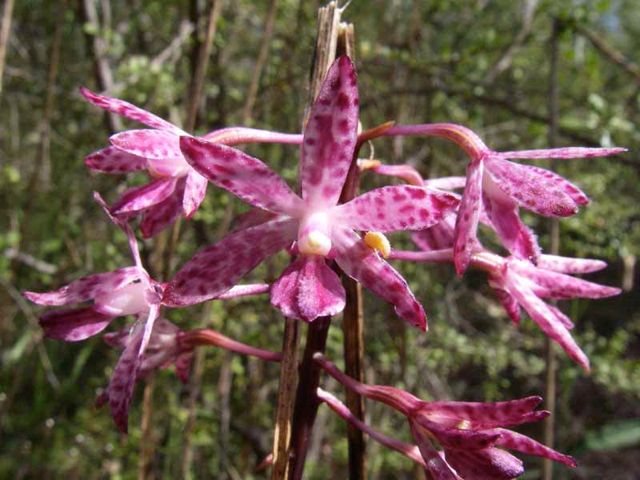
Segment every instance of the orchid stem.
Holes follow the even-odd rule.
[[[271,480],[284,480],[287,476],[289,470],[290,444],[292,425],[292,418],[298,377],[297,366],[297,351],[299,336],[299,325],[298,320],[286,318],[284,328],[282,358],[279,383],[273,449],[273,465],[271,475]]]

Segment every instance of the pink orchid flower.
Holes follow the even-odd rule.
[[[131,337],[136,340],[129,342],[117,364],[109,386],[109,401],[111,412],[118,427],[126,433],[127,428],[128,410],[136,378],[143,362],[144,353],[150,339],[154,323],[158,317],[163,293],[163,286],[151,278],[142,264],[136,239],[130,227],[123,221],[110,215],[108,208],[97,192],[93,197],[105,210],[113,222],[121,228],[127,236],[131,252],[135,265],[110,272],[95,274],[80,278],[57,290],[43,293],[24,292],[25,297],[37,304],[48,306],[59,306],[92,301],[91,306],[47,312],[41,316],[40,322],[46,337],[73,342],[83,340],[104,330],[115,317],[134,315],[138,319]]]
[[[114,215],[128,217],[142,214],[141,231],[145,238],[152,237],[169,225],[181,214],[188,218],[193,216],[205,197],[208,182],[186,162],[179,148],[179,137],[188,135],[185,131],[155,115],[125,101],[97,94],[81,86],[80,93],[91,103],[110,112],[144,124],[152,129],[130,130],[115,134],[110,138],[111,146],[93,153],[85,158],[85,163],[90,169],[104,173],[117,174],[146,169],[152,178],[150,183],[127,190],[111,209]],[[241,127],[234,127],[215,131],[203,136],[208,141],[219,142],[231,145],[250,142],[274,142],[299,144],[302,137],[298,134],[285,134]]]
[[[526,436],[505,428],[541,420],[548,416],[549,411],[534,410],[542,399],[536,396],[504,402],[466,402],[442,401],[426,402],[403,390],[389,386],[367,385],[359,382],[344,374],[321,354],[315,353],[314,358],[324,370],[346,387],[364,397],[387,404],[407,417],[412,434],[429,473],[437,480],[508,480],[524,474],[523,462],[505,450],[513,450],[554,460],[572,467],[576,466],[574,459],[545,446]],[[399,445],[397,450],[403,450],[412,455],[411,450]],[[443,449],[439,452],[435,446],[439,446]]]
[[[418,125],[397,125],[381,133],[385,136],[404,135],[425,135],[442,137],[451,140],[464,149],[471,159],[467,169],[466,183],[456,223],[455,244],[455,266],[458,274],[462,274],[468,267],[483,206],[489,220],[507,249],[515,256],[535,261],[539,254],[536,240],[531,231],[520,220],[518,209],[522,207],[547,217],[565,217],[577,213],[579,206],[588,204],[588,198],[580,189],[562,177],[546,169],[509,162],[513,159],[555,159],[588,158],[613,155],[625,152],[625,148],[595,148],[573,147],[505,152],[497,152],[488,148],[475,132],[463,126],[445,123]]]
[[[515,324],[520,324],[520,308],[523,308],[548,337],[560,345],[571,358],[588,372],[589,360],[577,344],[569,332],[573,327],[573,323],[560,309],[543,301],[542,299],[604,298],[620,294],[620,288],[605,286],[570,276],[572,274],[583,274],[600,270],[606,266],[605,262],[598,260],[572,258],[541,254],[537,266],[528,261],[511,256],[505,258],[486,250],[476,241],[470,260],[471,265],[487,272],[489,276],[489,283],[506,312]],[[416,243],[420,246],[428,247],[424,252],[392,251],[389,258],[422,262],[454,262],[455,255],[453,248],[435,249],[430,247],[439,245],[430,237],[421,236]],[[451,232],[449,223],[447,233]]]
[[[389,250],[388,242],[381,232],[427,228],[440,220],[444,214],[456,206],[457,200],[451,195],[413,186],[388,186],[366,193],[344,204],[337,205],[352,161],[357,138],[358,98],[356,75],[350,59],[342,56],[331,67],[311,112],[302,143],[300,173],[302,197],[296,195],[282,178],[260,161],[235,149],[189,137],[180,138],[181,148],[188,162],[201,174],[214,184],[228,190],[250,204],[274,214],[270,220],[228,235],[218,243],[199,252],[178,273],[168,286],[164,301],[171,305],[185,305],[206,301],[229,288],[267,257],[289,246],[295,241],[298,256],[271,288],[271,302],[287,316],[310,321],[320,316],[337,314],[344,309],[345,292],[337,275],[326,263],[326,259],[334,259],[342,270],[394,306],[397,314],[414,326],[426,330],[426,319],[423,308],[416,300],[402,276],[380,257]],[[369,231],[364,242],[355,230]]]

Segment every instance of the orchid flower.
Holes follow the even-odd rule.
[[[41,316],[40,322],[46,337],[73,342],[83,340],[104,330],[115,317],[134,315],[137,321],[130,335],[132,339],[128,343],[115,368],[109,387],[109,402],[112,415],[118,427],[126,433],[127,428],[128,410],[136,378],[142,365],[145,351],[150,339],[154,323],[159,314],[163,290],[163,286],[151,278],[142,264],[136,239],[130,227],[123,221],[110,215],[108,208],[97,192],[94,197],[107,213],[113,222],[126,233],[135,266],[122,268],[111,272],[95,274],[80,278],[57,290],[43,293],[24,292],[25,296],[34,303],[47,306],[59,306],[90,301],[94,302],[89,306],[48,312]]]
[[[128,217],[142,213],[141,232],[145,238],[152,237],[169,225],[181,214],[188,219],[196,212],[206,195],[207,181],[186,162],[179,148],[179,137],[189,135],[178,127],[155,115],[125,101],[97,94],[81,87],[80,92],[89,102],[108,111],[142,123],[152,129],[130,130],[115,134],[110,138],[111,146],[93,153],[85,158],[85,163],[90,169],[101,172],[117,174],[146,169],[152,178],[150,183],[127,190],[111,209],[114,215]],[[250,142],[274,142],[299,144],[302,137],[298,134],[285,134],[241,127],[233,127],[215,131],[203,136],[204,140],[232,145]]]
[[[522,475],[524,471],[523,462],[505,450],[513,450],[550,459],[572,467],[576,466],[574,459],[545,446],[526,436],[505,428],[541,420],[548,416],[549,412],[535,409],[542,399],[536,396],[504,402],[466,402],[442,401],[426,402],[403,390],[389,386],[367,385],[356,381],[339,370],[320,353],[316,353],[313,358],[329,374],[349,389],[366,398],[384,403],[407,417],[412,434],[429,473],[437,480],[508,480]],[[411,451],[398,445],[411,456]],[[443,449],[439,452],[435,446],[439,446]]]
[[[454,142],[464,149],[471,159],[467,169],[466,183],[457,219],[454,245],[456,273],[461,274],[468,268],[476,237],[476,232],[483,206],[489,220],[506,248],[516,257],[536,261],[540,254],[534,234],[522,223],[517,210],[522,207],[547,217],[565,217],[577,213],[579,206],[588,204],[588,198],[580,189],[562,177],[546,169],[510,162],[509,159],[555,159],[588,158],[615,155],[627,150],[622,148],[595,148],[573,147],[505,152],[497,152],[488,148],[475,132],[463,126],[445,123],[418,125],[397,125],[381,133],[385,136],[404,135],[428,135],[446,138]]]
[[[489,283],[506,312],[515,324],[520,324],[520,308],[523,308],[548,337],[560,345],[573,360],[586,370],[589,371],[589,360],[568,331],[574,327],[571,321],[558,307],[545,303],[542,299],[604,298],[619,294],[621,289],[601,285],[570,276],[570,274],[581,274],[597,271],[605,267],[606,263],[599,260],[570,258],[552,255],[540,255],[537,265],[512,256],[504,258],[485,249],[477,241],[470,260],[471,265],[487,272],[489,276]],[[426,239],[423,235],[416,244],[430,247],[424,252],[392,251],[389,258],[422,262],[454,262],[454,252],[453,248],[435,249],[430,248],[436,244],[431,237]]]
[[[388,186],[366,193],[344,204],[338,203],[352,160],[357,137],[358,111],[358,95],[355,71],[349,57],[341,57],[331,66],[310,114],[301,149],[300,175],[302,196],[296,195],[282,178],[260,161],[235,149],[189,137],[181,137],[180,144],[186,159],[197,171],[214,184],[227,190],[254,206],[275,214],[270,220],[230,234],[218,243],[199,252],[178,273],[168,286],[164,300],[169,305],[187,305],[209,300],[229,288],[264,259],[296,242],[298,256],[271,288],[271,302],[287,316],[310,321],[320,316],[333,315],[342,311],[345,304],[345,292],[337,275],[325,262],[333,258],[342,270],[394,306],[397,314],[414,326],[426,329],[426,315],[400,274],[380,257],[388,254],[389,244],[382,232],[426,228],[437,222],[458,203],[451,195],[413,186]],[[363,241],[355,230],[367,231]]]

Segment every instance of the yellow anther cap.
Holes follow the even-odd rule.
[[[386,258],[390,255],[391,247],[389,240],[387,239],[385,235],[379,232],[367,232],[364,237],[364,241],[367,246],[374,250],[378,251],[383,258]]]

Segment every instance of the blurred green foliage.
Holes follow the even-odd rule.
[[[37,324],[39,310],[19,298],[21,289],[47,290],[89,273],[109,270],[130,263],[125,238],[110,225],[90,197],[95,189],[112,202],[127,186],[144,181],[144,176],[112,177],[89,174],[81,159],[108,142],[103,113],[83,102],[76,89],[82,84],[96,89],[89,35],[106,39],[115,86],[109,94],[127,99],[177,123],[183,122],[192,67],[193,38],[187,36],[163,62],[154,61],[178,36],[197,0],[98,1],[102,27],[94,30],[84,23],[72,1],[60,18],[61,1],[31,0],[16,3],[0,110],[0,478],[132,479],[138,476],[139,449],[150,443],[154,448],[147,478],[180,478],[186,437],[190,435],[193,455],[189,478],[266,478],[254,468],[270,450],[278,368],[252,359],[230,357],[231,384],[228,407],[221,403],[219,376],[226,354],[215,350],[206,351],[193,433],[186,432],[190,391],[168,370],[154,377],[151,440],[141,432],[142,384],[133,401],[129,437],[120,437],[106,411],[95,411],[92,399],[107,383],[118,356],[98,338],[71,345],[43,339]],[[372,126],[390,120],[406,123],[453,121],[474,128],[495,150],[547,147],[547,112],[551,19],[563,20],[560,42],[561,144],[624,145],[632,150],[622,158],[570,161],[555,166],[589,193],[593,203],[576,217],[561,221],[561,253],[606,259],[612,267],[592,277],[603,283],[619,286],[640,246],[639,188],[640,84],[579,34],[578,26],[592,30],[633,61],[640,62],[640,10],[633,0],[555,2],[374,0],[352,2],[343,17],[355,23],[363,126]],[[405,327],[385,303],[366,293],[366,363],[368,381],[404,387],[426,399],[497,400],[543,393],[543,335],[528,319],[516,330],[492,298],[481,273],[457,279],[449,267],[400,264],[401,270],[428,311],[431,329],[426,336]],[[572,472],[558,468],[558,478],[633,478],[639,457],[640,323],[637,275],[632,290],[619,297],[597,302],[575,301],[562,306],[578,325],[574,334],[591,358],[594,372],[588,377],[560,355],[559,398],[556,412],[558,449],[577,455],[581,467]],[[317,2],[281,0],[251,124],[283,131],[298,131],[302,117],[313,50]],[[268,2],[226,1],[216,34],[198,132],[242,123],[242,110],[261,42]],[[264,298],[213,304],[209,315],[199,306],[166,314],[184,329],[208,325],[244,342],[275,350],[280,349],[283,321]],[[375,143],[375,157],[391,163],[410,162],[426,176],[463,174],[465,159],[458,149],[440,140],[386,139]],[[183,224],[173,270],[200,248],[223,235],[230,217],[247,208],[213,187],[193,222]],[[345,426],[322,408],[308,466],[308,478],[342,478],[347,461]],[[62,21],[62,49],[51,124],[51,150],[43,165],[38,152],[52,35],[58,21]],[[408,460],[369,441],[370,478],[415,478],[416,471]],[[284,146],[251,146],[246,149],[296,183],[298,149]],[[368,404],[370,421],[378,429],[409,440],[404,420],[378,405]],[[288,260],[283,255],[258,268],[248,279],[275,279]],[[330,331],[328,353],[340,364],[342,339],[339,317]],[[546,220],[527,216],[544,246],[548,245]],[[53,268],[36,268],[9,255],[15,249]],[[232,413],[228,436],[220,420],[224,407]],[[146,241],[142,255],[153,265],[153,242]],[[383,183],[369,174],[363,177],[364,190]],[[526,4],[536,6],[529,26],[524,22]],[[536,461],[528,459],[529,478],[537,478]],[[393,244],[410,248],[406,237],[396,236]],[[530,426],[526,433],[540,437],[541,426]],[[333,382],[325,381],[326,388],[343,395]]]

